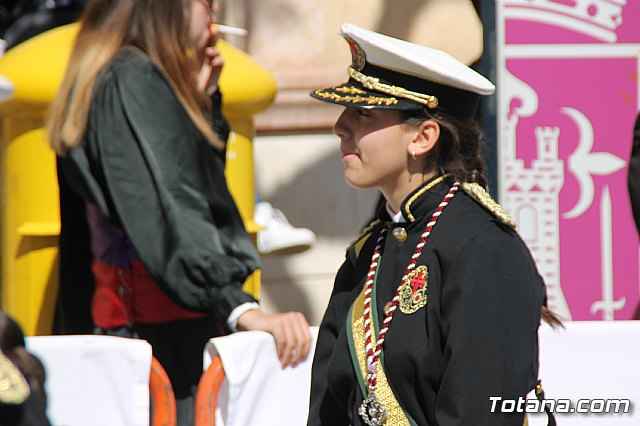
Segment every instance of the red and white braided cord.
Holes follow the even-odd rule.
[[[380,355],[386,334],[393,318],[393,315],[399,302],[400,294],[401,289],[405,280],[414,268],[431,232],[442,213],[459,188],[460,182],[455,182],[443,199],[427,224],[410,262],[402,279],[396,290],[390,306],[386,314],[374,349],[374,340],[372,326],[371,303],[371,297],[373,285],[379,261],[381,255],[382,245],[387,231],[386,227],[382,229],[376,243],[365,285],[363,312],[367,362],[367,369],[368,373],[366,379],[368,388],[374,391],[377,380],[377,365]]]

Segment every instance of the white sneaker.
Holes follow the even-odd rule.
[[[260,202],[255,205],[254,221],[265,228],[257,233],[257,241],[258,251],[262,254],[289,254],[298,253],[311,247],[315,242],[315,234],[310,230],[306,228],[296,228],[292,226],[282,212],[267,202]]]
[[[14,86],[12,82],[7,78],[1,75],[0,76],[0,102],[3,102],[9,99],[13,94],[14,90]],[[0,39],[0,59],[4,55],[6,44],[5,40]]]
[[[14,86],[12,82],[7,78],[1,75],[0,76],[0,103],[8,100],[13,95],[14,91]]]

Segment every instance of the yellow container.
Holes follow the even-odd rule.
[[[0,58],[0,74],[10,79],[15,85],[14,95],[8,102],[0,103],[0,158],[2,165],[0,188],[2,207],[2,281],[0,285],[2,309],[18,320],[27,335],[49,334],[51,330],[58,286],[57,245],[60,227],[58,191],[55,168],[55,157],[47,144],[45,124],[46,111],[60,84],[77,30],[78,24],[70,24],[41,34],[15,47]],[[227,152],[227,177],[231,191],[238,205],[248,230],[255,237],[258,227],[253,221],[255,195],[252,142],[254,135],[253,115],[267,108],[271,104],[276,93],[275,81],[270,73],[258,65],[245,53],[220,40],[219,47],[226,60],[220,83],[224,98],[224,110],[230,121],[233,132]],[[245,283],[245,289],[259,298],[259,271]]]

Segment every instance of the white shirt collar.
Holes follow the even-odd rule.
[[[397,223],[407,222],[403,216],[401,211],[396,212],[398,213],[393,213],[393,212],[390,207],[388,201],[385,205],[387,213],[388,213],[391,218],[392,222]]]

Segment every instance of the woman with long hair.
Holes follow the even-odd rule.
[[[339,139],[347,183],[356,188],[378,188],[386,201],[373,221],[351,245],[336,278],[331,298],[320,328],[313,366],[309,425],[523,425],[524,413],[492,412],[492,396],[512,401],[524,396],[537,385],[538,355],[537,331],[546,297],[545,287],[527,247],[516,232],[513,220],[485,191],[482,131],[473,117],[481,96],[493,94],[493,83],[445,53],[346,24],[341,30],[352,51],[349,82],[310,93],[314,98],[346,107],[333,127]]]
[[[152,344],[154,354],[170,377],[178,403],[179,423],[192,424],[193,397],[202,369],[202,351],[209,338],[236,330],[263,330],[273,334],[282,366],[294,365],[308,354],[311,339],[306,320],[299,312],[269,314],[262,312],[253,297],[241,290],[243,282],[259,267],[259,258],[227,186],[224,173],[225,149],[229,129],[221,113],[221,97],[217,84],[223,61],[215,47],[217,33],[211,17],[214,5],[208,0],[92,0],[87,6],[60,91],[52,106],[49,124],[49,142],[58,155],[59,176],[79,195],[90,235],[92,260],[91,265],[95,286],[91,302],[91,317],[98,333],[145,338]]]

